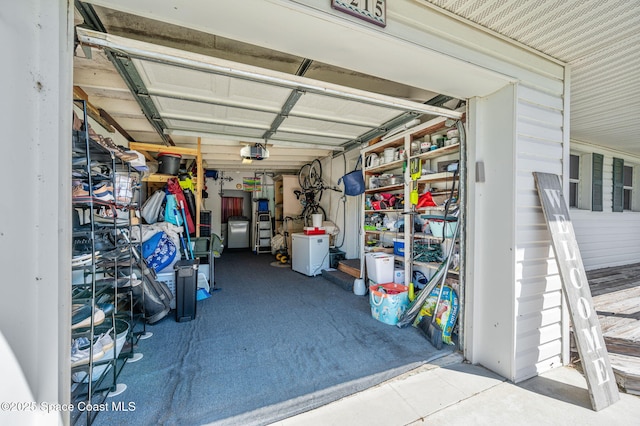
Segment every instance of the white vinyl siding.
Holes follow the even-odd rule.
[[[572,141],[571,145],[572,149],[578,149],[582,152],[592,152],[604,155],[603,180],[603,211],[599,212],[574,209],[570,212],[585,268],[589,270],[635,263],[640,259],[640,212],[626,210],[622,212],[612,212],[613,200],[612,196],[613,186],[613,158],[622,158],[627,166],[640,163],[640,158],[595,146]],[[639,196],[635,196],[638,186],[636,172],[634,175],[633,186],[635,190],[632,194],[632,204]],[[633,203],[631,208],[635,209]]]
[[[541,208],[532,173],[543,172],[563,175],[563,159],[564,155],[562,98],[560,94],[543,96],[542,91],[520,84],[517,95],[516,152],[516,182],[515,265],[515,310],[514,314],[515,334],[513,381],[519,382],[562,364],[562,288],[548,230]]]

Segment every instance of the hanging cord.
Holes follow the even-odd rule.
[[[343,192],[343,194],[339,200],[342,201],[343,209],[343,218],[342,225],[345,230],[346,228],[346,197]],[[343,166],[344,170],[343,175],[345,175],[347,168],[347,163],[345,154],[343,151],[342,155],[343,161]],[[342,248],[344,244],[346,236],[346,232],[342,232],[342,242],[335,248]],[[335,217],[337,218],[340,205],[339,203],[336,208],[336,213]]]
[[[340,199],[341,202],[342,200],[343,212],[343,220],[342,222],[344,227],[346,228],[346,196],[342,195]],[[344,245],[345,239],[346,236],[344,232],[342,232],[340,228],[338,226],[338,231],[342,233],[342,241],[338,246],[337,244],[336,248],[340,248]],[[337,219],[338,215],[338,212],[340,207],[340,203],[339,203],[336,208],[336,212],[335,216]]]

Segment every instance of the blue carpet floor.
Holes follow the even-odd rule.
[[[99,414],[94,424],[176,425],[227,424],[258,425],[267,424],[325,404],[370,387],[453,351],[451,346],[438,352],[417,329],[410,327],[403,329],[381,323],[371,318],[368,297],[356,296],[320,277],[308,277],[286,268],[271,266],[272,255],[225,251],[215,264],[215,280],[218,288],[209,299],[199,301],[196,320],[179,324],[170,316],[147,328],[154,336],[138,343],[137,351],[143,353],[144,359],[124,367],[119,381],[129,386],[124,393],[106,401],[135,402],[135,411],[123,412],[106,411]]]

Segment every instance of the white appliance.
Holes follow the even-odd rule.
[[[321,274],[322,270],[329,268],[329,234],[317,235],[306,235],[302,233],[292,233],[292,246],[291,250],[292,262],[292,269],[308,276],[315,276]]]
[[[249,219],[245,217],[238,217],[230,217],[228,220],[227,232],[228,236],[226,243],[226,248],[232,249],[235,248],[247,248],[250,246],[249,237]]]

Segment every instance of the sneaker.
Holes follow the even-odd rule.
[[[77,311],[73,313],[72,325],[71,330],[85,327],[89,327],[91,324],[91,306],[86,305],[83,306]],[[104,321],[105,317],[104,311],[100,309],[95,309],[93,316],[93,321],[94,326],[100,324]],[[87,310],[86,308],[90,308]]]
[[[74,367],[87,364],[90,362],[90,358],[94,362],[100,359],[104,356],[104,351],[101,344],[98,342],[94,343],[91,351],[91,349],[89,340],[85,337],[80,337],[73,341],[71,352],[71,366]]]
[[[100,344],[104,352],[108,351],[109,350],[114,347],[114,342],[112,337],[111,336],[112,331],[113,333],[113,328],[110,328],[107,332],[100,334],[97,339],[97,344]]]
[[[120,225],[129,225],[129,214],[124,215],[120,214],[118,210],[112,205],[109,206],[103,206],[98,210],[94,214],[94,221],[100,223],[106,223]]]
[[[75,111],[73,111],[73,117],[72,126],[72,130],[76,131],[80,131],[81,130],[83,125],[83,121],[78,117]]]
[[[111,138],[106,138],[102,138],[101,145],[105,146],[108,150],[112,152],[119,158],[124,161],[130,161],[135,160],[139,157],[134,153],[128,153],[122,148],[114,143]]]
[[[105,183],[101,183],[101,184],[94,186],[92,191],[93,195],[93,199],[99,201],[107,203],[109,202],[113,202],[115,199],[113,195],[113,187]],[[89,190],[89,185],[85,183],[74,186],[73,189],[72,195],[74,199],[79,199],[92,198]]]
[[[105,313],[105,316],[109,316],[113,311],[115,308],[114,304],[112,303],[98,303],[98,307]]]

